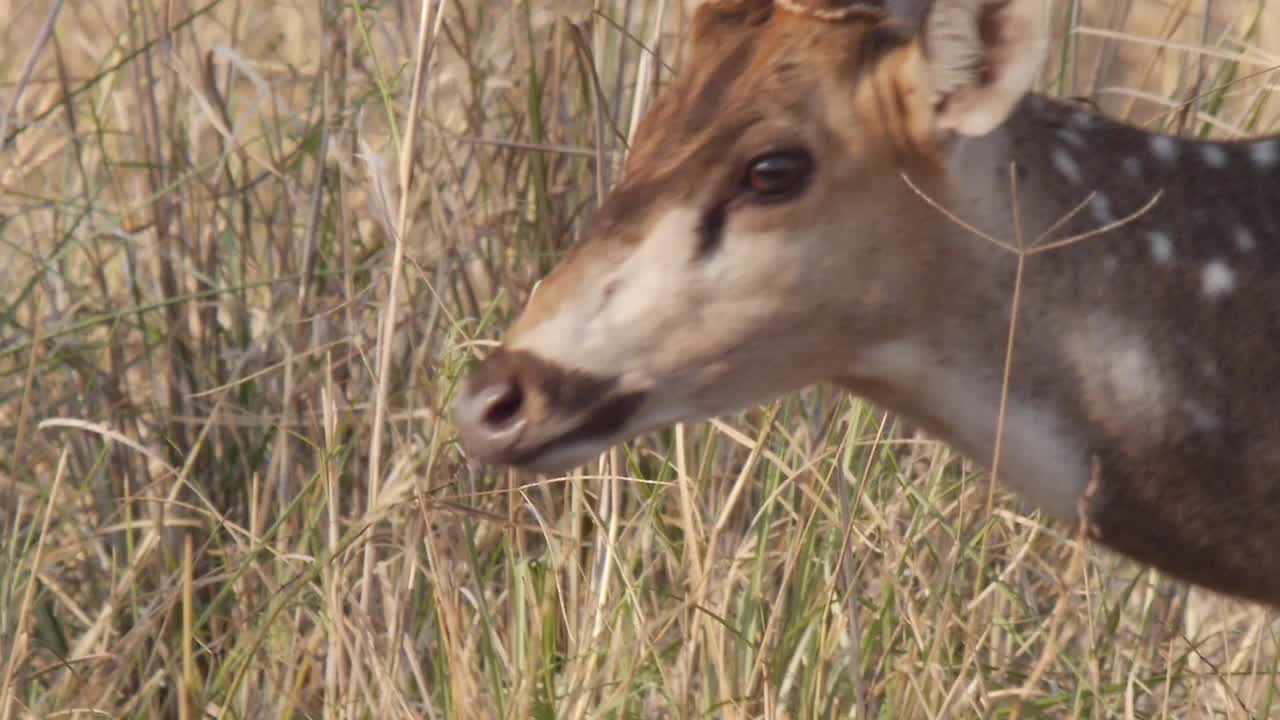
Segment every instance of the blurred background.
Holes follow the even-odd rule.
[[[460,375],[490,347],[614,180],[636,118],[680,66],[690,4],[676,0],[352,0],[0,0],[0,533],[0,717],[352,718],[1276,717],[1277,628],[1271,613],[1195,590],[1074,540],[1073,529],[1045,522],[998,489],[989,513],[987,475],[873,407],[819,387],[755,411],[646,436],[565,477],[467,468],[446,412]],[[1228,139],[1275,130],[1280,9],[1263,0],[1056,0],[1054,49],[1039,86],[1053,96],[1083,96],[1143,127]]]

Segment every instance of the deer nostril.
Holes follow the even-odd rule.
[[[524,392],[520,384],[513,380],[509,380],[502,387],[491,390],[483,411],[481,417],[483,424],[491,429],[501,429],[518,420],[524,401]]]
[[[459,390],[453,409],[460,442],[470,457],[488,463],[506,462],[516,450],[531,420],[529,413],[537,410],[538,385],[525,380],[513,355],[499,351],[491,355],[475,368]]]

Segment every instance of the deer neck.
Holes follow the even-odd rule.
[[[1280,232],[1280,138],[1234,143],[1198,142],[1149,133],[1067,105],[1030,95],[999,131],[960,143],[936,188],[936,203],[985,234],[1015,245],[1014,228],[1021,226],[1026,247],[1095,234],[1024,258],[1021,282],[1017,281],[1018,256],[947,219],[932,225],[927,241],[946,257],[936,299],[943,310],[863,352],[841,384],[918,422],[975,460],[993,467],[1000,432],[999,480],[1054,517],[1074,523],[1084,508],[1090,532],[1106,544],[1184,578],[1257,599],[1280,598],[1280,573],[1280,556],[1280,430],[1270,389],[1280,375],[1280,246],[1272,242]],[[1009,341],[1015,283],[1019,285],[1016,329]]]

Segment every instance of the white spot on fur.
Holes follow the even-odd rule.
[[[1196,399],[1189,399],[1182,402],[1183,410],[1190,419],[1193,426],[1201,432],[1213,432],[1221,427],[1221,419],[1211,410]]]
[[[1141,177],[1143,170],[1143,166],[1139,158],[1132,156],[1128,156],[1123,160],[1123,164],[1125,171],[1130,177],[1137,178]]]
[[[1076,380],[1087,416],[1097,429],[1132,451],[1141,452],[1162,442],[1170,429],[1170,423],[1179,405],[1171,405],[1171,400],[1181,401],[1184,397],[1169,386],[1169,377],[1141,332],[1109,313],[1098,310],[1087,315],[1077,326],[1069,327],[1062,337],[1062,350]]]
[[[1235,229],[1234,240],[1236,247],[1243,253],[1251,253],[1256,247],[1256,240],[1252,232],[1245,225],[1237,225]]]
[[[1167,163],[1173,163],[1178,159],[1179,153],[1179,143],[1174,137],[1163,135],[1153,135],[1150,140],[1150,148],[1155,157]]]
[[[1082,149],[1086,144],[1084,137],[1080,133],[1068,128],[1060,128],[1055,133],[1057,137],[1067,144],[1077,149]]]
[[[1163,386],[1160,380],[1158,368],[1148,348],[1139,338],[1133,337],[1129,341],[1121,343],[1114,351],[1114,356],[1110,365],[1110,376],[1111,386],[1115,393],[1114,399],[1118,402],[1130,407],[1151,406],[1163,396]]]
[[[1213,359],[1205,359],[1200,363],[1199,370],[1202,375],[1209,380],[1216,382],[1220,380],[1221,376],[1216,363]]]
[[[1088,130],[1096,127],[1101,124],[1100,118],[1090,112],[1082,111],[1074,111],[1071,116],[1071,120],[1072,124],[1081,129]]]
[[[1165,264],[1169,263],[1173,257],[1173,245],[1171,237],[1167,233],[1160,231],[1153,231],[1148,234],[1151,255],[1158,263]]]
[[[1096,221],[1101,225],[1108,225],[1115,222],[1116,219],[1112,211],[1110,202],[1107,196],[1097,192],[1093,197],[1090,206],[1091,213]]]
[[[1052,154],[1053,164],[1058,172],[1073,184],[1079,184],[1082,180],[1081,170],[1078,164],[1065,148],[1055,147]]]
[[[1228,156],[1225,150],[1219,144],[1206,144],[1201,146],[1201,155],[1204,161],[1212,167],[1221,169],[1226,166],[1228,161]]]
[[[1250,156],[1255,165],[1262,169],[1268,169],[1274,166],[1280,159],[1280,141],[1272,139],[1253,143],[1250,146]]]
[[[1202,290],[1205,295],[1211,297],[1218,297],[1232,292],[1235,288],[1235,273],[1227,264],[1220,260],[1213,260],[1206,265],[1202,274]]]

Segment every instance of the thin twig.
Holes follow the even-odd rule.
[[[5,661],[3,677],[0,677],[0,720],[11,720],[13,707],[17,699],[12,691],[12,682],[19,662],[25,659],[29,638],[27,625],[34,614],[32,607],[36,588],[40,583],[38,578],[46,540],[51,536],[50,529],[54,508],[58,506],[58,496],[63,479],[67,472],[68,461],[71,449],[69,445],[65,445],[59,459],[50,490],[40,533],[37,537],[35,550],[31,562],[30,574],[17,617],[17,627]]]
[[[387,411],[387,400],[391,370],[392,341],[394,335],[398,305],[399,281],[404,263],[404,240],[409,230],[409,211],[413,174],[416,123],[426,78],[426,70],[434,43],[428,43],[431,13],[429,0],[423,0],[420,13],[413,81],[404,139],[400,148],[399,181],[399,211],[393,235],[393,250],[387,296],[378,343],[378,373],[371,440],[366,511],[372,512],[376,506],[381,485],[381,445]],[[367,542],[365,548],[360,597],[361,609],[368,613],[375,555],[375,543]],[[433,33],[438,34],[443,17],[443,0],[438,0]]]
[[[64,0],[55,0],[50,8],[43,25],[35,40],[24,65],[8,108],[4,114],[0,116],[0,138],[4,139],[5,146],[0,148],[0,150],[7,150],[14,140],[9,134],[10,119],[15,116],[21,99],[29,82],[38,58],[52,36],[56,20],[64,4]]]

